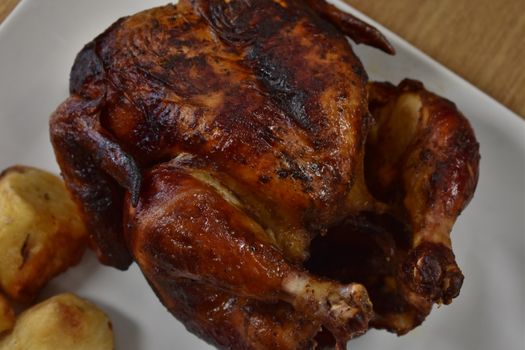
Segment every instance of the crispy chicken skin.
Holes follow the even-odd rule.
[[[197,155],[217,169],[220,179],[242,197],[247,211],[274,232],[279,245],[292,260],[304,260],[306,247],[312,235],[342,216],[341,208],[353,177],[353,169],[363,146],[367,125],[366,73],[343,34],[300,2],[246,1],[182,1],[177,5],[153,9],[119,21],[82,50],[75,62],[71,76],[71,97],[59,108],[52,121],[52,139],[57,149],[69,149],[57,154],[60,164],[70,163],[63,172],[72,190],[83,203],[88,215],[97,217],[93,225],[101,228],[97,242],[102,260],[124,269],[131,261],[123,241],[113,233],[120,230],[114,219],[120,211],[122,187],[132,193],[136,202],[140,184],[141,170],[185,152]],[[95,164],[91,170],[84,164]],[[67,174],[79,168],[76,174]]]
[[[393,48],[376,29],[322,1],[276,0],[182,0],[177,4],[151,9],[118,21],[78,53],[70,78],[70,96],[56,111],[50,121],[51,138],[62,174],[89,227],[93,246],[102,262],[125,270],[134,259],[165,306],[191,331],[222,349],[309,349],[321,344],[343,348],[348,340],[365,332],[370,325],[402,334],[421,323],[435,301],[447,303],[458,294],[463,277],[452,255],[449,233],[456,218],[472,196],[477,180],[478,149],[472,130],[462,115],[447,101],[427,92],[419,83],[407,81],[398,86],[368,82],[367,75],[345,36],[393,54]],[[416,101],[406,107],[403,101],[411,96]],[[338,259],[329,251],[341,251]]]

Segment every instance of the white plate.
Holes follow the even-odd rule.
[[[480,182],[474,199],[456,225],[453,234],[454,250],[466,278],[461,294],[452,305],[436,309],[422,326],[405,336],[399,338],[383,331],[372,331],[349,344],[353,350],[380,349],[477,349],[481,350],[508,349],[524,350],[525,346],[525,193],[525,123],[517,116],[379,25],[398,51],[397,56],[391,57],[360,45],[357,51],[367,68],[371,78],[396,82],[406,76],[422,80],[428,88],[455,101],[472,122],[481,146],[482,157]],[[76,54],[85,44],[119,17],[150,7],[163,4],[166,0],[24,0],[0,28],[0,168],[21,163],[58,171],[48,139],[48,117],[57,105],[67,97],[68,74]],[[87,254],[81,264],[53,281],[43,294],[48,295],[62,291],[73,291],[94,301],[105,309],[113,320],[117,339],[117,350],[206,349],[211,348],[186,331],[183,326],[166,312],[135,266],[125,273],[99,265],[91,254]],[[337,1],[341,7],[355,13],[352,9]]]

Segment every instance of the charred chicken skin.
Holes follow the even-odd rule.
[[[151,9],[118,21],[79,52],[71,72],[70,96],[56,111],[50,121],[51,138],[62,174],[89,227],[94,248],[102,262],[124,270],[135,260],[164,305],[191,331],[221,349],[308,349],[320,344],[343,348],[348,340],[367,331],[370,325],[403,334],[421,323],[435,303],[448,303],[458,295],[463,279],[451,249],[450,232],[455,219],[469,202],[477,182],[479,148],[470,125],[452,103],[425,90],[419,82],[407,80],[396,86],[386,83],[369,83],[363,66],[354,54],[346,37],[393,54],[393,48],[376,29],[322,1],[274,0],[182,0],[177,4]]]

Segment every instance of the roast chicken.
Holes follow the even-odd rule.
[[[404,334],[421,323],[435,304],[449,304],[458,294],[464,278],[454,258],[450,237],[451,227],[474,193],[478,176],[479,147],[470,124],[451,102],[428,91],[418,81],[406,80],[397,85],[370,82],[347,37],[392,54],[395,50],[375,28],[321,0],[180,0],[178,4],[155,8],[121,19],[83,48],[75,60],[70,77],[70,97],[55,111],[50,122],[51,139],[64,179],[89,228],[92,244],[101,262],[124,270],[135,260],[163,304],[192,332],[220,349],[307,349],[330,346],[343,349],[348,341],[374,327]]]

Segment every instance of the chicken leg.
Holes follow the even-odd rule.
[[[244,212],[242,203],[226,188],[216,180],[211,170],[199,168],[199,161],[188,155],[183,154],[168,163],[160,165],[145,174],[138,203],[134,208],[128,200],[129,213],[126,219],[126,236],[132,253],[148,280],[154,285],[167,304],[172,295],[178,295],[180,286],[169,281],[186,279],[218,288],[239,297],[274,303],[280,301],[286,302],[311,321],[319,320],[324,327],[329,330],[340,343],[345,344],[347,340],[366,331],[372,308],[365,289],[361,285],[352,283],[345,285],[311,275],[302,268],[289,263],[279,250],[275,248],[274,238]]]
[[[406,214],[412,231],[411,250],[402,267],[403,285],[407,288],[414,303],[419,299],[448,304],[458,295],[463,279],[452,252],[450,233],[457,218],[470,201],[478,182],[479,147],[470,124],[451,102],[425,90],[421,83],[411,80],[405,80],[397,87],[384,83],[370,84],[370,105],[377,122],[368,139],[368,178],[378,197],[387,200]]]

